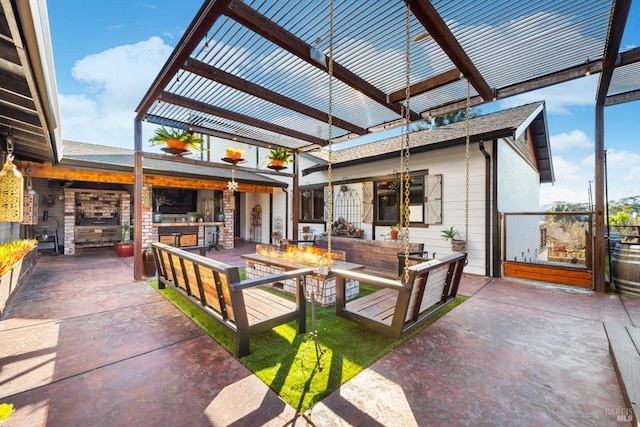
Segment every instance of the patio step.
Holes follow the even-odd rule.
[[[621,413],[611,414],[617,416],[622,421],[632,421],[632,425],[640,426],[639,417],[640,411],[640,328],[631,327],[607,322],[604,322],[604,328],[608,338],[610,353],[627,407],[633,412],[629,414],[625,408],[619,408]]]

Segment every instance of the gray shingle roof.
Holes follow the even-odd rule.
[[[540,171],[542,182],[553,182],[553,169],[550,160],[551,156],[548,136],[546,129],[544,110],[544,102],[541,101],[473,118],[469,122],[471,142],[486,141],[502,137],[509,137],[516,138],[534,121],[540,122],[545,132],[536,133],[533,141]],[[395,136],[390,138],[345,149],[333,151],[332,167],[337,168],[398,156],[400,151],[402,136]],[[419,152],[453,145],[464,144],[466,140],[466,120],[441,126],[431,130],[417,131],[410,134],[410,151]],[[326,164],[328,160],[328,149],[319,149],[305,153],[321,165],[305,169],[303,175],[326,169]]]
[[[134,150],[73,141],[63,141],[63,148],[64,156],[60,165],[84,167],[91,169],[133,172],[134,158]],[[204,179],[214,181],[227,181],[231,179],[231,169],[214,165],[210,166],[176,162],[171,160],[169,155],[167,160],[151,159],[143,159],[143,166],[145,173]],[[237,169],[235,173],[235,180],[242,183],[279,187],[287,187],[286,183],[256,173]]]

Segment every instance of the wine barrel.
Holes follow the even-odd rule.
[[[635,296],[640,296],[640,244],[634,243],[618,243],[612,258],[612,276],[617,289],[623,294]]]
[[[151,277],[155,276],[156,272],[156,267],[153,255],[150,250],[143,250],[142,255],[142,275],[145,277]]]

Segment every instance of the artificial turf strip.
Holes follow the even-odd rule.
[[[250,338],[251,354],[239,360],[285,401],[300,412],[304,412],[367,367],[408,338],[396,339],[379,334],[362,327],[355,323],[336,316],[334,307],[322,308],[316,306],[316,325],[318,340],[323,351],[321,362],[322,370],[318,369],[314,343],[309,334],[296,335],[295,322],[291,322]],[[154,288],[175,305],[233,355],[235,351],[235,336],[210,317],[195,307],[172,288],[157,290],[157,279],[149,282]],[[416,329],[422,329],[464,301],[463,297],[458,297],[449,307]],[[307,330],[311,332],[311,306],[307,302]]]

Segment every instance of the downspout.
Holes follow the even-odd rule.
[[[500,227],[501,221],[498,212],[498,179],[498,140],[494,138],[492,148],[493,156],[492,179],[491,193],[493,197],[493,201],[491,209],[493,221],[492,233],[493,237],[492,252],[492,277],[502,277],[501,266],[501,235],[502,235]]]
[[[489,253],[491,253],[491,178],[491,156],[486,150],[483,139],[479,143],[479,149],[485,158],[485,276],[491,276],[491,266]]]

